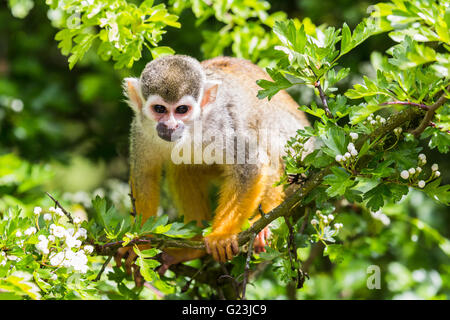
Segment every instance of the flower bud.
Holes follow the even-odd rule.
[[[357,140],[358,138],[358,134],[353,132],[352,133],[351,131],[350,136],[352,140]]]
[[[407,170],[403,170],[400,174],[401,178],[406,179],[410,178],[409,177],[409,172]]]
[[[431,168],[432,170],[433,171],[437,171],[439,169],[438,164],[434,163]]]
[[[420,180],[418,183],[419,188],[424,188],[426,183],[425,182],[424,180]]]

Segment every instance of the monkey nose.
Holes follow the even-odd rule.
[[[171,127],[166,124],[162,123],[158,123],[158,124],[156,128],[158,135],[162,139],[170,142],[178,140],[180,138],[183,131],[183,125],[178,123],[173,127]]]

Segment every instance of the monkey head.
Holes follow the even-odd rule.
[[[145,129],[154,130],[161,139],[171,142],[181,138],[185,129],[200,117],[202,107],[214,101],[217,91],[218,84],[207,80],[202,66],[196,59],[181,55],[173,55],[156,59],[148,63],[142,72],[140,78],[126,78],[124,85],[126,94],[129,100],[129,104],[135,112]]]

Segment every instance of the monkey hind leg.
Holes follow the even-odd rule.
[[[251,221],[252,224],[258,220],[262,214],[266,214],[281,204],[284,199],[285,195],[283,190],[283,186],[279,186],[273,187],[273,183],[277,181],[276,179],[270,179],[271,182],[274,182],[270,185],[267,185],[267,187],[261,202],[260,211],[256,215]],[[256,237],[254,243],[254,249],[255,253],[266,252],[265,246],[267,245],[267,242],[271,235],[269,226],[266,226]]]

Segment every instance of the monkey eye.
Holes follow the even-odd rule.
[[[165,106],[161,105],[154,105],[153,108],[156,113],[166,113],[167,110]]]
[[[183,114],[187,112],[189,109],[190,108],[186,105],[180,105],[182,106],[178,106],[175,111],[175,112],[179,114]]]

